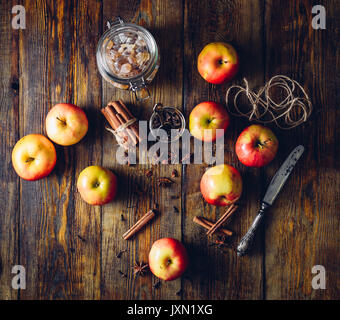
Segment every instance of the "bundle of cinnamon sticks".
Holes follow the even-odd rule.
[[[113,101],[109,102],[107,106],[101,109],[101,111],[109,123],[113,130],[112,133],[114,133],[118,143],[127,149],[130,147],[135,145],[139,142],[141,142],[141,138],[139,135],[138,121],[131,113],[125,105],[121,100],[117,101]]]

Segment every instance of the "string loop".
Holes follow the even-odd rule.
[[[245,87],[238,85],[233,85],[227,90],[226,97],[226,104],[229,111],[232,115],[246,117],[251,121],[253,120],[263,124],[267,124],[273,122],[281,129],[291,129],[306,121],[311,114],[313,107],[310,99],[302,86],[296,81],[284,75],[276,75],[269,80],[257,93],[249,89],[248,81],[244,78]],[[245,112],[240,110],[237,102],[240,94],[245,94],[249,102],[250,106],[248,106],[249,110]],[[282,91],[283,97],[281,101],[275,102],[270,93],[273,88],[280,88]],[[236,90],[233,100],[233,104],[228,102],[232,90]],[[232,106],[236,110],[232,111]]]
[[[115,130],[108,127],[105,127],[106,130],[112,133],[115,137],[118,144],[124,147],[129,147],[125,145],[128,141],[129,140],[127,136],[124,137],[119,134],[138,120],[136,119],[138,118],[133,118],[122,124]]]

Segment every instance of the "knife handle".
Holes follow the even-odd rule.
[[[265,203],[262,203],[258,214],[255,218],[251,226],[247,232],[240,241],[240,242],[237,248],[237,255],[239,256],[243,256],[248,253],[250,249],[253,244],[255,236],[255,233],[259,226],[263,218],[265,212],[269,205]]]

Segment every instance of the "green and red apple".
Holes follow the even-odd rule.
[[[75,144],[79,142],[86,134],[88,130],[88,120],[84,111],[79,107],[75,105],[67,103],[61,103],[55,105],[48,113],[46,119],[46,132],[48,137],[54,142],[58,144],[63,146],[67,146]]]
[[[244,130],[239,136],[236,142],[235,150],[238,158],[240,162],[247,166],[254,167],[261,167],[266,165],[271,162],[274,158],[277,152],[278,148],[278,141],[276,137],[272,131],[268,128],[261,125],[251,125]]]
[[[225,132],[229,125],[230,119],[228,114],[225,108],[221,104],[210,101],[199,103],[190,113],[189,120],[189,129],[191,134],[196,138],[200,140],[208,142],[212,142],[221,137],[225,134]]]
[[[171,238],[163,238],[154,242],[151,249],[149,253],[149,267],[152,273],[157,277],[163,280],[168,281],[174,280],[178,278],[183,274],[186,269],[188,265],[188,257],[187,252],[185,248],[182,243],[175,239]]]
[[[235,202],[240,198],[242,191],[242,179],[240,173],[233,167],[229,165],[225,164],[221,164],[210,168],[205,172],[201,179],[200,185],[200,189],[204,199],[210,204],[217,206],[227,206]]]
[[[215,42],[209,44],[205,46],[199,55],[197,64],[198,70],[200,74],[204,79],[210,83],[215,84],[222,84],[231,80],[235,76],[238,71],[239,65],[239,58],[237,53],[233,46],[227,43],[219,42]]]
[[[89,166],[82,171],[79,176],[77,182],[77,187],[80,194],[83,200],[89,204],[94,205],[102,205],[107,203],[111,201],[115,198],[117,191],[117,178],[115,174],[110,170],[100,166]]]
[[[53,143],[44,136],[40,134],[29,134],[20,139],[13,148],[12,153],[12,164],[17,174],[23,179],[32,181],[40,179],[50,174],[56,163],[56,151]]]

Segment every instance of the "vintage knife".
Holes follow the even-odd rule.
[[[256,231],[262,220],[265,212],[273,203],[292,171],[295,165],[304,152],[304,148],[301,144],[293,150],[284,162],[271,181],[264,197],[261,204],[261,208],[258,214],[255,218],[251,226],[248,231],[241,240],[237,248],[237,255],[242,256],[246,254],[252,246]]]

